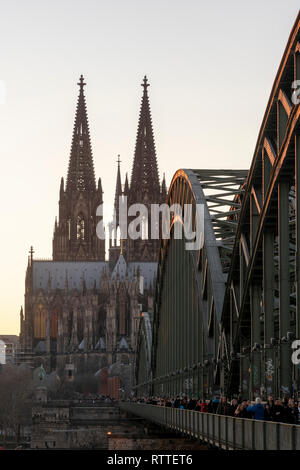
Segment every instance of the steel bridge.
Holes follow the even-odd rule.
[[[201,413],[196,411],[142,404],[125,403],[120,402],[120,408],[127,412],[141,417],[157,424],[165,428],[201,441],[218,448],[226,450],[300,450],[300,426],[280,423],[244,419],[207,413]]]
[[[176,239],[177,224],[184,225],[184,218],[172,217],[170,223],[170,238],[161,241],[153,319],[145,314],[140,324],[135,374],[137,395],[173,396],[181,394],[211,399],[215,394],[248,398],[273,396],[300,395],[300,374],[298,366],[291,361],[293,340],[300,338],[300,92],[293,90],[298,79],[300,84],[300,12],[292,30],[271,91],[249,171],[235,170],[180,169],[174,175],[168,193],[168,206],[190,204],[193,208],[193,230],[196,226],[197,203],[204,207],[203,242],[201,250],[185,250],[186,239]]]
[[[296,93],[292,96],[294,80],[300,80],[300,13],[291,33],[277,73],[260,130],[250,170],[178,170],[173,177],[168,194],[168,206],[190,204],[193,208],[193,229],[196,225],[196,205],[204,206],[203,245],[200,250],[185,250],[186,238],[176,239],[176,224],[184,225],[184,218],[173,217],[170,221],[170,238],[161,240],[153,319],[145,313],[140,324],[136,368],[136,389],[138,394],[171,395],[183,393],[192,396],[212,397],[215,393],[223,393],[229,396],[241,394],[250,398],[271,393],[277,396],[299,391],[299,369],[291,360],[293,339],[300,339],[300,186],[300,108]]]

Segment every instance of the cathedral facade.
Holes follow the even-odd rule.
[[[96,228],[102,216],[97,216],[97,208],[104,202],[101,179],[96,183],[84,90],[85,83],[81,75],[79,82],[79,93],[66,183],[61,179],[59,198],[59,218],[55,220],[53,240],[53,252],[51,261],[35,259],[33,248],[30,252],[25,283],[25,304],[20,313],[20,341],[24,357],[30,357],[34,366],[43,365],[47,372],[56,371],[60,376],[72,379],[78,374],[90,372],[94,374],[104,369],[111,370],[117,365],[121,368],[134,363],[139,321],[143,312],[152,312],[158,253],[159,239],[151,240],[151,220],[145,222],[146,233],[138,239],[121,239],[116,235],[119,228],[119,203],[127,196],[128,205],[141,203],[150,208],[151,204],[165,202],[166,196],[165,178],[160,185],[148,95],[148,85],[146,76],[142,84],[143,94],[130,185],[126,174],[124,187],[121,181],[120,160],[118,164],[113,221],[107,259],[105,241],[97,236]]]

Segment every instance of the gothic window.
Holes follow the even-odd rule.
[[[124,302],[125,301],[121,302],[120,301],[119,312],[119,333],[122,334],[126,334],[126,306]]]
[[[44,308],[42,304],[39,304],[36,310],[34,318],[34,334],[35,338],[44,339],[45,339],[46,335],[46,313]]]
[[[57,310],[55,310],[52,312],[51,325],[51,336],[53,339],[57,339],[58,327],[58,314]]]
[[[120,335],[128,335],[129,333],[129,308],[128,299],[125,292],[123,290],[119,290],[119,295],[117,301],[117,310],[118,326],[118,330]]]
[[[77,218],[77,240],[84,240],[85,238],[85,223],[84,219],[82,215],[78,215]]]

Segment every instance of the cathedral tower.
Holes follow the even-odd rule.
[[[85,83],[82,74],[79,81],[79,92],[68,171],[66,188],[62,177],[60,188],[59,213],[59,222],[55,221],[53,241],[53,260],[90,261],[105,261],[105,240],[100,240],[96,234],[96,226],[98,222],[96,218],[96,211],[98,206],[103,203],[101,181],[100,177],[96,188],[92,152],[84,92]]]
[[[128,207],[134,204],[143,204],[147,207],[148,213],[148,219],[142,220],[142,227],[140,227],[141,237],[134,240],[129,237],[127,243],[127,261],[132,262],[146,262],[144,261],[156,262],[158,258],[159,243],[159,239],[151,239],[151,204],[160,204],[165,201],[166,195],[166,190],[165,181],[160,185],[152,123],[148,94],[147,88],[150,87],[146,75],[142,82],[143,93],[139,119],[135,151],[130,186],[128,193]],[[128,217],[129,224],[135,217]]]

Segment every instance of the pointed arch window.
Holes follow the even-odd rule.
[[[78,215],[77,218],[77,240],[84,240],[85,238],[85,221],[83,216],[82,215]]]
[[[39,304],[35,312],[34,321],[34,337],[37,338],[41,339],[45,339],[46,335],[46,312],[44,306],[41,304]]]
[[[58,333],[58,309],[54,309],[52,312],[51,321],[51,336],[53,339],[57,339]]]

